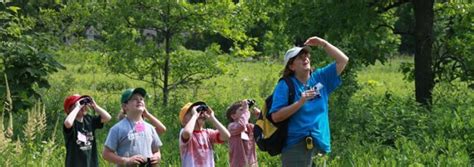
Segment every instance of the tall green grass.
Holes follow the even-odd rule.
[[[462,83],[446,84],[442,83],[437,85],[434,91],[433,111],[426,111],[414,102],[414,84],[403,80],[403,75],[397,71],[401,62],[414,61],[408,57],[395,57],[383,65],[377,64],[366,68],[358,73],[357,79],[361,87],[348,102],[333,102],[330,111],[330,121],[333,153],[315,159],[316,163],[321,164],[325,161],[331,166],[472,166],[474,157],[474,126],[473,91]],[[124,76],[116,74],[109,74],[100,63],[101,54],[92,52],[61,51],[59,60],[66,65],[67,69],[49,76],[52,88],[39,90],[43,96],[45,130],[35,129],[31,133],[21,128],[33,116],[26,113],[38,111],[26,111],[14,114],[15,137],[7,138],[4,133],[0,134],[0,165],[5,166],[58,166],[64,165],[65,149],[61,130],[65,115],[62,110],[62,104],[65,97],[73,93],[88,94],[95,98],[98,104],[107,110],[114,117],[104,128],[97,131],[98,151],[102,152],[103,145],[109,128],[117,122],[116,116],[120,108],[119,99],[122,90],[129,87],[145,87],[151,94],[151,87],[143,82],[131,80]],[[152,101],[157,97],[151,96],[147,101],[147,108],[167,126],[168,131],[160,136],[163,142],[161,166],[180,166],[178,134],[181,127],[178,120],[179,109],[187,102],[204,100],[215,110],[218,118],[224,125],[228,123],[224,116],[227,106],[238,100],[246,98],[255,98],[258,106],[263,106],[263,99],[273,91],[282,67],[281,63],[268,61],[249,61],[235,60],[227,65],[228,73],[203,82],[203,84],[172,92],[169,106],[153,105]],[[216,166],[228,166],[228,149],[226,144],[215,146]],[[271,157],[266,153],[258,151],[259,166],[279,166],[279,156]],[[40,135],[34,141],[24,138],[32,133]],[[112,165],[100,157],[100,166],[108,166]],[[338,103],[345,103],[348,105],[338,105]]]

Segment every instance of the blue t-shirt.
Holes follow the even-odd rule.
[[[141,155],[145,157],[150,157],[153,155],[152,148],[159,148],[163,145],[161,141],[153,126],[148,123],[143,121],[143,126],[139,128],[136,124],[132,123],[132,121],[127,118],[123,118],[109,130],[109,133],[106,140],[105,145],[107,147],[118,155],[124,157],[130,157],[134,155]]]
[[[310,78],[307,82],[307,86],[313,87],[318,84],[323,86],[319,92],[321,96],[307,101],[305,103],[301,108],[290,117],[288,128],[288,137],[285,145],[283,151],[290,146],[299,142],[309,135],[313,137],[315,146],[319,149],[327,153],[331,152],[330,143],[330,132],[328,116],[328,103],[329,95],[341,84],[341,80],[337,72],[335,63],[331,63],[323,68],[317,70],[311,74]],[[288,106],[288,85],[282,80],[277,85],[274,90],[273,97],[273,102],[271,108],[270,113],[277,112],[282,108]],[[296,79],[293,75],[290,77],[294,84],[295,90],[295,102],[301,98],[301,94],[305,91],[305,84]]]

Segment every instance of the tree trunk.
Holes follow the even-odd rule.
[[[165,45],[166,51],[164,69],[164,75],[163,92],[163,105],[166,106],[167,106],[168,100],[169,91],[168,86],[169,70],[170,54],[170,42],[171,38],[168,32],[166,34],[165,41]]]
[[[163,73],[164,77],[163,90],[163,105],[166,106],[167,106],[168,102],[169,90],[168,86],[169,72],[170,68],[169,70],[170,55],[171,49],[170,43],[171,37],[171,33],[168,24],[169,26],[169,20],[168,16],[170,16],[170,7],[168,2],[167,9],[167,14],[164,21],[166,25],[165,26],[165,50],[166,54],[165,57],[165,61]]]
[[[432,92],[434,85],[434,76],[432,68],[432,54],[433,32],[433,25],[434,13],[433,8],[434,0],[413,0],[414,9],[415,17],[415,41],[416,39],[415,48],[415,81],[416,101],[420,103],[429,108],[431,104],[432,100]]]

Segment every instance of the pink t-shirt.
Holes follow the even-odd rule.
[[[248,122],[250,116],[250,112],[245,112],[238,120],[232,122],[228,125],[228,129],[231,135],[229,142],[229,149],[230,167],[250,167],[248,166],[254,167],[258,166],[257,162],[255,146],[255,142],[253,134],[253,129],[254,125]]]
[[[193,131],[192,136],[188,141],[184,142],[181,136],[182,132],[183,134],[183,129],[181,129],[179,137],[179,142],[181,159],[181,163],[183,167],[211,167],[215,166],[214,162],[213,149],[213,144],[221,144],[224,142],[219,139],[219,131],[212,129],[206,129],[199,131]]]

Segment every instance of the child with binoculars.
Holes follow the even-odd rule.
[[[252,113],[255,117],[260,114],[260,110],[254,106],[255,104],[255,100],[248,99],[246,100],[238,101],[228,107],[226,115],[229,122],[228,129],[231,135],[229,142],[229,151],[230,167],[254,167],[258,166],[257,161],[255,144],[254,136],[253,132],[254,124],[248,122]]]
[[[160,148],[162,143],[155,128],[150,124],[144,121],[144,113],[147,112],[145,103],[146,91],[142,88],[130,88],[123,92],[120,100],[122,111],[126,116],[113,126],[110,130],[104,145],[103,158],[108,161],[116,164],[119,166],[152,166],[159,165],[161,158]]]
[[[185,167],[192,166],[214,166],[213,144],[222,144],[231,136],[227,130],[217,119],[214,114],[214,112],[205,102],[196,102],[194,103],[188,103],[183,106],[179,114],[179,119],[183,127],[180,132],[179,143],[181,159],[181,166]],[[206,120],[210,121],[218,130],[213,129],[203,128]]]
[[[98,105],[91,96],[82,96],[77,93],[66,98],[64,102],[64,111],[67,115],[63,125],[63,134],[65,139],[66,155],[65,166],[69,167],[76,166],[80,167],[85,166],[98,166],[98,159],[96,139],[94,130],[103,128],[103,124],[111,119],[109,113]],[[88,108],[95,110],[100,115],[88,115]]]

